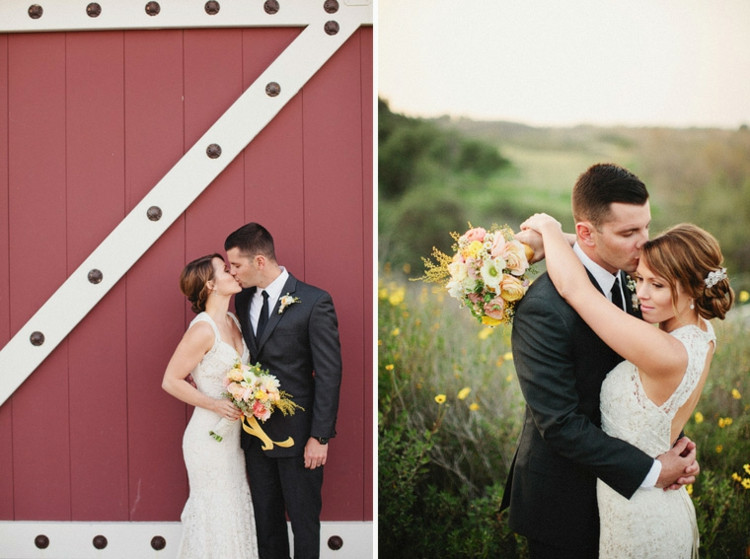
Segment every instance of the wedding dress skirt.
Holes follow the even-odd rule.
[[[257,559],[258,555],[254,516],[246,474],[244,454],[240,446],[240,421],[235,422],[230,431],[220,443],[208,434],[222,418],[209,410],[196,407],[183,436],[183,452],[191,492],[181,515],[182,537],[177,556],[182,559]],[[227,372],[240,356],[233,346],[222,341],[213,320],[206,313],[201,313],[192,321],[207,321],[214,329],[215,343],[192,373],[198,390],[214,398],[220,398],[225,390]],[[248,362],[249,354],[243,342],[242,362]]]
[[[653,559],[680,559],[696,557],[699,540],[694,506],[684,487],[678,490],[638,489],[629,501],[598,479],[597,492],[600,521],[600,559],[648,558]],[[655,458],[672,447],[671,435],[672,421],[676,413],[694,391],[700,380],[711,341],[716,342],[711,324],[704,321],[707,332],[694,325],[679,328],[670,333],[685,345],[688,355],[688,366],[680,385],[664,404],[657,406],[645,394],[637,368],[630,362],[622,362],[608,374],[602,386],[601,396],[602,428],[609,435],[627,441]]]

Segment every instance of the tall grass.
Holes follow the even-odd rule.
[[[503,557],[527,557],[525,542],[508,531],[505,515],[499,513],[499,503],[521,425],[524,407],[510,352],[509,330],[483,328],[456,301],[428,286],[408,282],[401,273],[386,268],[380,278],[378,315],[379,483],[379,550],[383,556],[415,559],[440,556],[456,558]],[[719,342],[711,373],[696,412],[684,431],[698,442],[701,473],[691,492],[696,505],[702,542],[701,556],[709,559],[746,557],[750,551],[750,345],[747,337],[748,307],[731,311],[727,322],[715,324]]]

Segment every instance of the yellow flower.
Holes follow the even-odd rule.
[[[717,445],[715,449],[716,451],[716,453],[721,453],[723,450],[723,445]]]
[[[512,373],[511,373],[507,375],[506,380],[509,384],[512,381],[513,377]]]
[[[400,335],[400,328],[396,327],[391,331],[391,335],[395,337]]]
[[[737,482],[741,482],[742,481],[742,477],[738,474],[739,473],[733,472],[731,477],[732,477],[733,480]]]
[[[386,370],[388,371],[392,371],[394,369],[394,365],[392,364],[387,364],[385,367]]]
[[[688,484],[686,487],[687,493],[692,496],[693,492],[693,484]]]
[[[746,489],[750,489],[750,478],[744,478],[741,483],[744,488]]]
[[[479,332],[478,337],[481,340],[485,340],[492,334],[493,330],[492,328],[488,327],[484,328]]]
[[[503,355],[503,359],[506,361],[510,361],[513,360],[513,356],[512,352],[507,352]]]
[[[704,417],[702,413],[700,412],[696,412],[694,415],[694,419],[697,425],[703,422],[704,421]]]
[[[479,253],[483,251],[484,247],[482,242],[474,240],[470,243],[463,249],[462,253],[465,258],[469,258],[471,257],[476,258]]]
[[[744,471],[749,475],[750,475],[750,464],[744,464],[743,467]]]
[[[409,275],[411,272],[411,265],[408,263],[404,263],[402,267],[403,272],[407,275]]]
[[[732,397],[737,400],[741,399],[741,395],[739,391],[735,388],[733,388],[731,392]]]
[[[437,394],[434,399],[437,403],[441,405],[446,402],[446,395],[444,394]]]
[[[501,324],[501,320],[485,315],[481,317],[481,323],[485,325],[490,327],[495,326]]]
[[[719,427],[723,429],[724,428],[731,425],[733,421],[731,417],[723,418],[719,417],[718,423]]]
[[[472,411],[476,411],[479,409],[479,405],[475,402],[471,404],[470,403],[469,410]]]
[[[741,290],[739,294],[739,302],[744,303],[750,300],[750,294],[749,292],[745,290]]]
[[[471,387],[465,387],[459,391],[457,397],[459,400],[463,400],[468,396],[471,391]]]
[[[405,287],[401,287],[391,292],[388,298],[389,303],[393,306],[397,306],[401,304],[404,300],[405,296]]]

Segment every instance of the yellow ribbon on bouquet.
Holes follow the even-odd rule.
[[[272,441],[259,424],[255,416],[243,417],[242,427],[245,432],[260,439],[263,443],[262,450],[271,450],[275,446],[286,448],[288,448],[294,445],[294,439],[290,436],[284,442]]]

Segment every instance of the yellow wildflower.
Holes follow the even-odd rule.
[[[513,356],[512,352],[507,352],[503,355],[503,359],[506,361],[510,361],[513,360]]]
[[[715,449],[716,451],[716,453],[721,453],[723,450],[723,445],[717,445]]]
[[[392,371],[394,369],[394,365],[392,364],[387,364],[385,367],[386,370],[388,371]]]
[[[457,397],[459,400],[463,400],[468,396],[471,391],[471,387],[465,387],[459,391]]]
[[[478,403],[474,402],[471,405],[470,403],[469,410],[472,411],[476,411],[480,408],[479,407]]]
[[[744,478],[741,483],[744,488],[746,489],[750,489],[750,478]]]
[[[737,482],[741,482],[742,481],[742,477],[738,474],[739,473],[733,472],[731,477],[732,477],[733,480]]]
[[[743,467],[744,471],[749,475],[750,475],[750,464],[744,464]]]
[[[700,412],[696,412],[694,415],[694,419],[697,425],[703,422],[704,421],[704,417],[702,413]]]
[[[739,391],[735,388],[733,388],[731,392],[732,397],[737,400],[741,399],[741,395]]]
[[[400,334],[400,328],[396,327],[391,331],[391,335],[395,337],[399,336]]]
[[[437,403],[441,405],[446,402],[446,395],[444,394],[437,394],[434,399]]]
[[[405,294],[405,287],[399,287],[390,293],[388,299],[389,303],[393,306],[397,306],[404,302]]]
[[[492,334],[493,330],[493,329],[489,327],[485,327],[487,328],[484,328],[479,332],[478,337],[481,340],[485,340]]]
[[[718,423],[719,427],[723,429],[724,428],[731,425],[733,421],[731,417],[722,418],[720,417],[718,421]]]
[[[746,303],[749,299],[750,301],[750,294],[749,292],[745,290],[741,290],[739,294],[739,301],[742,303]]]

